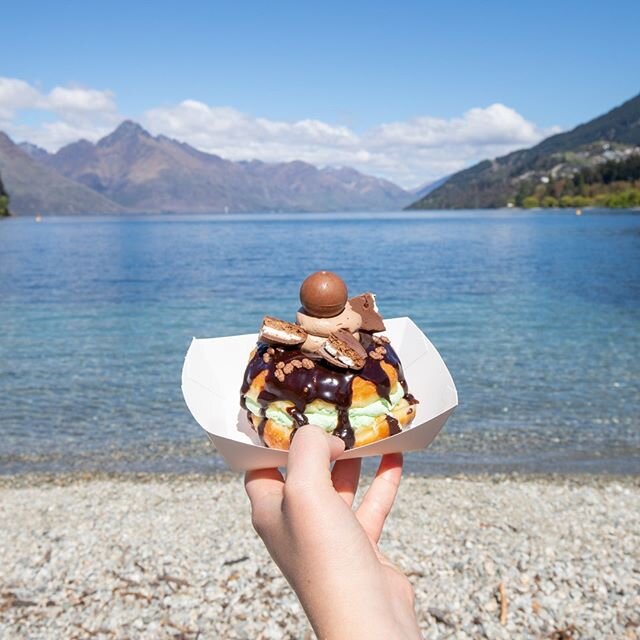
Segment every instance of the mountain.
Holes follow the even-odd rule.
[[[4,188],[1,176],[0,177],[0,217],[5,217],[10,215],[8,205],[9,203],[8,196]]]
[[[497,208],[520,202],[534,194],[538,185],[559,177],[570,178],[585,168],[607,161],[611,151],[624,152],[640,144],[640,94],[607,113],[569,131],[549,137],[530,149],[519,150],[493,160],[486,160],[453,175],[442,186],[410,205],[408,209]]]
[[[28,155],[34,159],[40,161],[45,161],[49,158],[50,154],[44,149],[34,144],[27,142],[17,143],[17,146]]]
[[[87,187],[66,178],[53,169],[36,160],[22,150],[5,134],[0,131],[0,173],[3,178],[5,187],[11,199],[11,212],[18,215],[101,213],[123,213],[123,208]]]
[[[126,120],[113,132],[94,144],[85,140],[68,145],[52,155],[38,155],[39,161],[67,178],[82,184],[130,211],[143,212],[172,212],[185,213],[218,212],[369,210],[398,209],[413,200],[403,189],[385,180],[368,176],[347,168],[319,168],[301,161],[273,164],[258,161],[234,162],[201,151],[165,136],[153,136],[136,123]]]
[[[415,199],[419,199],[423,198],[445,183],[449,178],[451,176],[446,176],[434,181],[430,181],[410,191]]]

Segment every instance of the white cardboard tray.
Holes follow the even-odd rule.
[[[232,470],[238,471],[286,466],[288,452],[263,447],[239,404],[241,384],[249,356],[257,341],[256,333],[219,338],[201,339],[194,338],[186,355],[182,373],[182,389],[185,401],[194,418],[207,432],[218,450]],[[435,348],[424,334],[410,318],[402,317],[385,320],[387,331],[382,334],[388,337],[401,360],[409,391],[419,400],[413,424],[405,431],[374,443],[346,451],[340,459],[354,458],[423,449],[433,441],[459,402],[454,382],[444,362]]]

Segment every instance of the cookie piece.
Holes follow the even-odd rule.
[[[265,342],[289,346],[296,345],[304,343],[307,338],[307,333],[303,328],[296,324],[285,321],[269,316],[265,316],[260,330],[259,339]]]
[[[360,315],[362,319],[361,324],[362,331],[375,332],[384,331],[386,328],[384,324],[382,316],[379,314],[375,299],[375,294],[368,292],[352,298],[348,301],[353,310]]]
[[[357,339],[347,330],[341,329],[330,334],[328,338],[322,347],[321,352],[322,357],[332,364],[344,368],[363,369],[367,355],[365,350]]]

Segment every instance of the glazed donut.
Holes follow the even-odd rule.
[[[247,411],[250,422],[264,444],[271,448],[287,450],[297,428],[308,423],[316,424],[344,440],[347,448],[362,446],[396,434],[409,425],[415,416],[415,399],[408,392],[399,358],[388,341],[360,331],[359,341],[366,352],[363,367],[358,370],[337,367],[318,357],[312,357],[298,346],[276,345],[260,341],[252,353],[246,369],[241,392],[241,404]]]

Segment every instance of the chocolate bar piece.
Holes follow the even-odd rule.
[[[375,299],[374,293],[364,293],[350,299],[349,303],[354,311],[360,315],[362,319],[361,328],[363,331],[374,332],[384,331],[386,328],[384,324],[382,316],[379,314]]]
[[[259,339],[266,342],[270,343],[290,346],[304,343],[307,337],[306,331],[296,324],[285,321],[269,316],[265,316],[260,330]]]
[[[363,369],[367,355],[365,350],[357,339],[348,330],[340,329],[330,335],[322,347],[321,352],[322,357],[334,365],[344,368]]]

